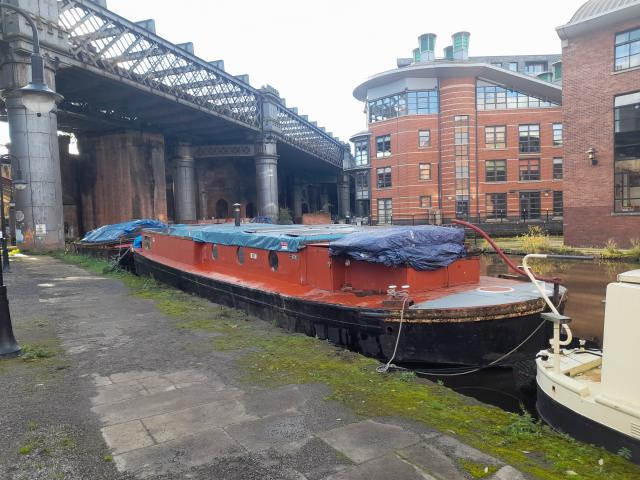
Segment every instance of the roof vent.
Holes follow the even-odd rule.
[[[444,48],[444,56],[446,60],[453,60],[453,46],[448,46]]]
[[[468,54],[470,33],[465,31],[455,33],[452,37],[453,47],[453,58],[456,60],[468,60]]]
[[[413,48],[413,61],[416,63],[420,62],[420,50],[419,48],[415,48],[414,50]]]
[[[436,35],[432,33],[426,33],[418,36],[420,55],[420,62],[426,62],[433,61],[435,57],[434,55]]]

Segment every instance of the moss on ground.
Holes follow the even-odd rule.
[[[246,382],[268,386],[304,383],[324,383],[331,388],[330,398],[348,405],[358,414],[366,417],[395,416],[422,422],[426,425],[447,433],[540,479],[565,479],[577,472],[575,478],[621,480],[640,477],[640,467],[602,449],[581,443],[553,431],[527,415],[519,415],[477,402],[440,385],[399,373],[381,375],[374,371],[379,362],[312,338],[273,329],[268,331],[249,321],[243,313],[213,305],[206,301],[124,272],[105,270],[106,262],[74,255],[57,255],[63,260],[121,280],[130,288],[133,296],[154,300],[159,310],[173,317],[178,328],[214,333],[213,346],[220,349],[242,351],[238,361]],[[481,472],[476,472],[476,465],[461,466],[471,475],[484,473],[484,464]]]
[[[466,471],[472,478],[476,479],[480,479],[485,478],[490,476],[498,470],[498,467],[492,465],[488,465],[476,462],[469,460],[461,460],[460,465],[464,471]]]

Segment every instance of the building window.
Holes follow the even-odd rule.
[[[378,223],[385,224],[392,224],[392,199],[378,199]]]
[[[506,160],[489,160],[485,162],[486,178],[486,182],[504,182],[507,180],[506,169]]]
[[[477,86],[477,106],[478,110],[521,109],[526,108],[540,108],[557,107],[557,104],[547,101],[513,90],[509,90],[499,86]]]
[[[563,124],[559,123],[555,123],[552,125],[553,133],[553,146],[562,146],[563,144]]]
[[[531,181],[540,180],[540,159],[519,159],[519,181]]]
[[[553,161],[553,179],[558,180],[563,179],[563,158],[554,158]]]
[[[377,188],[381,189],[382,188],[388,188],[392,186],[391,175],[391,167],[377,168]]]
[[[383,135],[385,136],[376,137],[376,157],[379,158],[387,157],[391,155],[391,135]]]
[[[418,132],[419,136],[419,148],[426,148],[431,146],[430,137],[430,130],[421,130]]]
[[[510,62],[509,64],[509,68],[507,68],[511,71],[517,72],[518,70],[518,62]]]
[[[640,28],[616,34],[615,41],[615,70],[618,71],[640,66]]]
[[[431,208],[432,204],[431,196],[420,196],[419,199],[420,208]]]
[[[497,67],[502,68],[502,63],[500,62],[491,62],[491,65]]]
[[[429,90],[427,91],[421,91],[407,92],[408,115],[424,115],[438,113],[438,94],[437,90]]]
[[[455,181],[456,193],[456,214],[457,218],[469,218],[470,194],[470,179],[469,170],[470,166],[469,143],[469,116],[454,116],[455,168],[456,179]]]
[[[422,115],[438,113],[438,90],[427,90],[423,91],[414,91],[399,93],[368,102],[369,119],[369,123],[377,122],[408,115]]]
[[[553,194],[553,216],[556,217],[562,217],[563,215],[563,192],[561,191],[554,191]]]
[[[355,177],[355,190],[356,200],[365,200],[369,199],[369,171],[365,172],[358,172]]]
[[[419,166],[419,179],[422,180],[431,180],[431,164],[429,163],[420,163]]]
[[[486,217],[489,219],[497,219],[506,218],[507,214],[507,193],[491,193],[486,195]]]
[[[506,148],[506,126],[486,126],[485,129],[485,142],[486,148],[495,149],[502,149]]]
[[[519,125],[519,153],[540,153],[540,126],[536,124],[531,124],[529,125]]]
[[[358,166],[369,165],[369,143],[368,139],[354,142],[355,152],[355,165]]]
[[[615,212],[640,212],[640,91],[615,98],[614,157],[614,168]]]
[[[539,219],[540,217],[540,192],[520,192],[520,215],[522,220]]]
[[[534,76],[540,73],[547,71],[547,62],[525,62],[525,74]]]

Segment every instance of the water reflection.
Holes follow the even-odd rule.
[[[572,261],[538,260],[533,266],[535,272],[548,277],[561,277],[563,285],[567,287],[569,293],[568,302],[565,313],[573,319],[571,327],[575,336],[594,341],[601,346],[602,340],[604,317],[604,306],[602,302],[605,298],[607,284],[615,280],[618,273],[638,268],[638,265],[620,262],[592,261]],[[501,259],[496,255],[484,255],[481,260],[481,274],[492,276],[504,273],[511,273]],[[517,265],[521,262],[521,257],[511,257]]]

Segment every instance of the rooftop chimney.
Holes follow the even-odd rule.
[[[456,60],[468,60],[468,55],[469,41],[470,33],[468,32],[463,31],[455,33],[452,37],[453,47],[453,58]]]
[[[436,35],[432,33],[426,33],[418,36],[420,55],[420,62],[426,62],[433,61],[435,58],[434,52],[435,46]]]
[[[448,46],[444,48],[444,56],[446,60],[453,60],[453,46]]]

